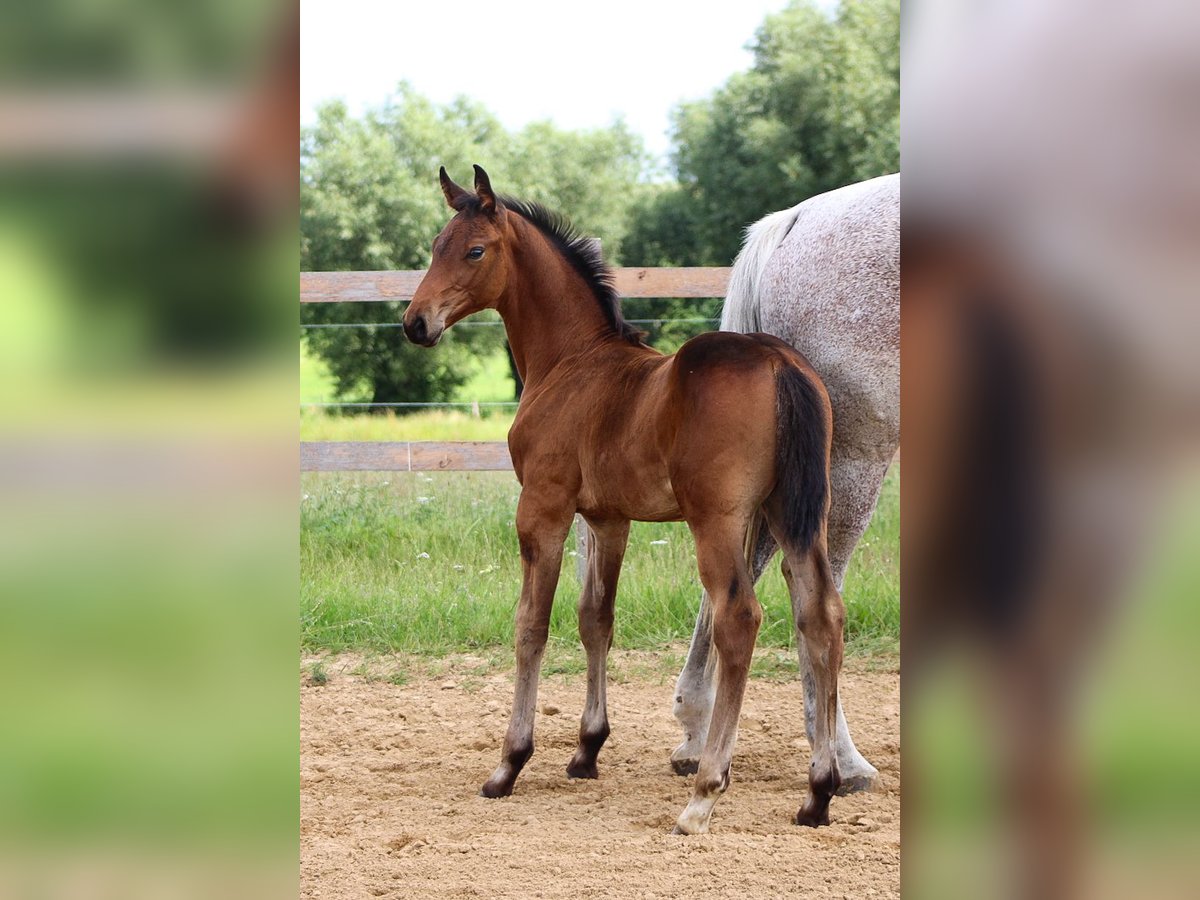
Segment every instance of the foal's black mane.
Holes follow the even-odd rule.
[[[585,281],[610,326],[619,337],[634,345],[642,344],[646,333],[635,328],[624,319],[620,307],[620,299],[615,288],[612,271],[604,261],[598,242],[580,233],[566,217],[536,202],[525,201],[507,196],[500,196],[496,199],[505,208],[519,215],[542,233]],[[479,212],[481,208],[478,196],[467,195],[455,209]]]

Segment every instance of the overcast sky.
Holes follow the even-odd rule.
[[[590,3],[547,0],[417,0],[302,0],[301,121],[312,124],[318,103],[341,97],[355,114],[380,103],[401,79],[432,100],[443,104],[461,93],[481,102],[511,129],[539,119],[550,119],[563,128],[604,127],[621,115],[632,130],[642,135],[649,151],[661,157],[667,153],[670,110],[680,101],[704,97],[736,71],[747,69],[753,60],[746,47],[766,15],[784,8],[788,0],[739,0],[709,4],[694,0],[596,0]]]

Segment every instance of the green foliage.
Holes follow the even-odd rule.
[[[687,265],[703,256],[697,228],[697,216],[690,196],[677,184],[655,186],[640,193],[633,203],[628,231],[622,246],[622,255],[632,265],[667,267]]]
[[[615,255],[627,228],[629,199],[647,162],[640,140],[619,121],[607,129],[565,132],[544,121],[511,134],[480,105],[462,97],[445,106],[434,105],[403,84],[383,106],[355,119],[341,102],[327,103],[319,111],[316,125],[303,131],[301,145],[301,268],[318,271],[420,269],[428,265],[430,244],[450,216],[437,182],[438,166],[445,165],[453,177],[469,186],[472,162],[485,166],[497,190],[568,212],[578,228],[601,238],[610,257]],[[345,329],[308,329],[309,348],[326,362],[342,398],[375,402],[449,400],[474,367],[471,360],[492,356],[504,342],[500,328],[460,328],[449,332],[436,353],[408,345],[399,328]],[[397,322],[401,311],[393,304],[314,304],[304,310],[306,323]]]
[[[165,5],[157,0],[106,0],[96,3],[81,3],[76,0],[40,0],[36,3],[6,5],[5,27],[0,32],[0,75],[6,84],[103,84],[118,85],[140,82],[175,85],[188,81],[228,79],[232,75],[258,72],[265,45],[272,50],[279,42],[280,4],[219,0]]]
[[[899,0],[844,0],[831,18],[811,0],[798,0],[779,13],[768,17],[755,36],[753,68],[730,78],[712,97],[679,106],[674,121],[676,185],[639,198],[622,251],[632,265],[728,265],[739,250],[743,228],[769,212],[790,206],[807,197],[899,169]]]
[[[731,78],[709,98],[679,106],[674,117],[676,184],[646,184],[649,162],[640,141],[620,120],[604,130],[565,131],[543,121],[510,133],[483,106],[463,98],[439,107],[402,84],[386,103],[358,118],[336,101],[320,108],[316,125],[303,131],[301,147],[301,254],[305,270],[423,269],[428,263],[430,242],[450,216],[435,179],[439,164],[468,186],[472,162],[485,166],[498,190],[565,212],[582,231],[601,238],[607,259],[614,264],[665,266],[729,264],[739,249],[744,227],[765,215],[823,191],[899,169],[899,0],[845,0],[829,15],[810,0],[798,0],[765,20],[755,37],[753,67]],[[308,329],[308,348],[326,363],[339,398],[380,402],[454,399],[467,379],[487,370],[504,345],[501,328],[457,328],[449,332],[436,353],[408,345],[399,329]],[[401,312],[395,304],[310,304],[303,312],[305,322],[396,322]],[[628,303],[627,316],[634,319],[713,318],[720,302],[663,299]],[[668,352],[714,323],[675,323],[647,327],[652,344]]]

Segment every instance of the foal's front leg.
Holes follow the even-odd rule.
[[[527,490],[522,492],[518,505],[516,522],[523,568],[523,584],[517,612],[515,629],[516,681],[511,717],[503,746],[501,762],[480,791],[483,796],[491,798],[511,795],[515,780],[533,752],[533,730],[540,668],[548,632],[550,614],[560,569],[564,541],[574,514],[574,508]]]
[[[596,762],[598,754],[609,733],[609,726],[606,708],[606,660],[612,641],[615,599],[618,578],[629,534],[629,521],[589,524],[591,538],[588,545],[587,571],[578,606],[579,632],[587,654],[588,666],[586,703],[581,720],[578,748],[566,769],[570,778],[598,778]]]

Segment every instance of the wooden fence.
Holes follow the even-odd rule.
[[[506,442],[301,442],[301,470],[306,471],[479,471],[512,469]],[[421,271],[392,271],[388,272],[307,272],[300,275],[300,303],[408,301],[425,273]],[[616,288],[623,298],[711,298],[725,296],[730,269],[722,267],[696,267],[692,268],[621,268],[614,271]]]

